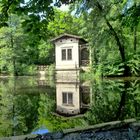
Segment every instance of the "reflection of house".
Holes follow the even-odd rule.
[[[89,51],[87,43],[84,39],[78,36],[74,35],[66,34],[64,34],[52,39],[52,41],[55,45],[55,56],[56,82],[56,110],[58,114],[69,116],[80,114],[84,112],[87,108],[89,105],[89,92],[83,93],[87,90],[82,90],[85,88],[80,86],[78,77],[79,75],[80,69],[84,69],[88,67],[89,63]]]
[[[77,83],[57,83],[56,86],[56,110],[58,114],[65,116],[72,116],[84,113],[87,109],[89,107],[90,99],[90,91],[88,86],[84,87],[85,86],[81,86]]]
[[[68,71],[70,71],[70,74],[74,76],[77,76],[78,73],[75,72],[81,69],[79,68],[87,67],[89,63],[89,52],[87,42],[82,38],[78,36],[67,34],[63,34],[53,39],[52,41],[55,45],[55,56],[56,68],[56,72],[57,74],[61,74],[65,75],[65,73],[68,74]]]
[[[57,83],[56,88],[56,104],[57,108],[56,109],[59,114],[67,114],[65,115],[79,114],[80,112],[80,105],[79,90],[79,85],[73,84],[65,84]]]

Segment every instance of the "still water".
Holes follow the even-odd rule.
[[[140,119],[140,79],[101,79],[89,81],[85,81],[81,82],[77,79],[75,81],[67,80],[64,81],[61,79],[54,81],[53,78],[42,80],[36,77],[17,77],[13,78],[0,78],[0,137],[17,135],[28,134],[34,132],[39,129],[46,129],[51,132],[54,131],[58,131],[64,129],[79,127],[84,127],[95,124],[104,122],[134,118]]]

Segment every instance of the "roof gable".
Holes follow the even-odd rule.
[[[68,34],[64,33],[66,34],[59,35],[59,36],[52,39],[51,42],[55,42],[59,40],[60,39],[67,37],[68,38],[74,38],[82,41],[86,43],[88,42],[86,41],[81,37],[76,35]]]

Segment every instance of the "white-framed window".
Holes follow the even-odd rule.
[[[61,50],[61,56],[62,60],[72,60],[72,48],[65,48]]]
[[[73,103],[73,93],[71,92],[62,92],[62,103],[66,105],[72,105]]]

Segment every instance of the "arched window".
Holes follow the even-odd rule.
[[[89,60],[89,50],[87,48],[83,48],[81,51],[81,60]]]
[[[89,63],[89,50],[87,48],[83,48],[81,51],[81,65],[83,66],[87,66]]]

